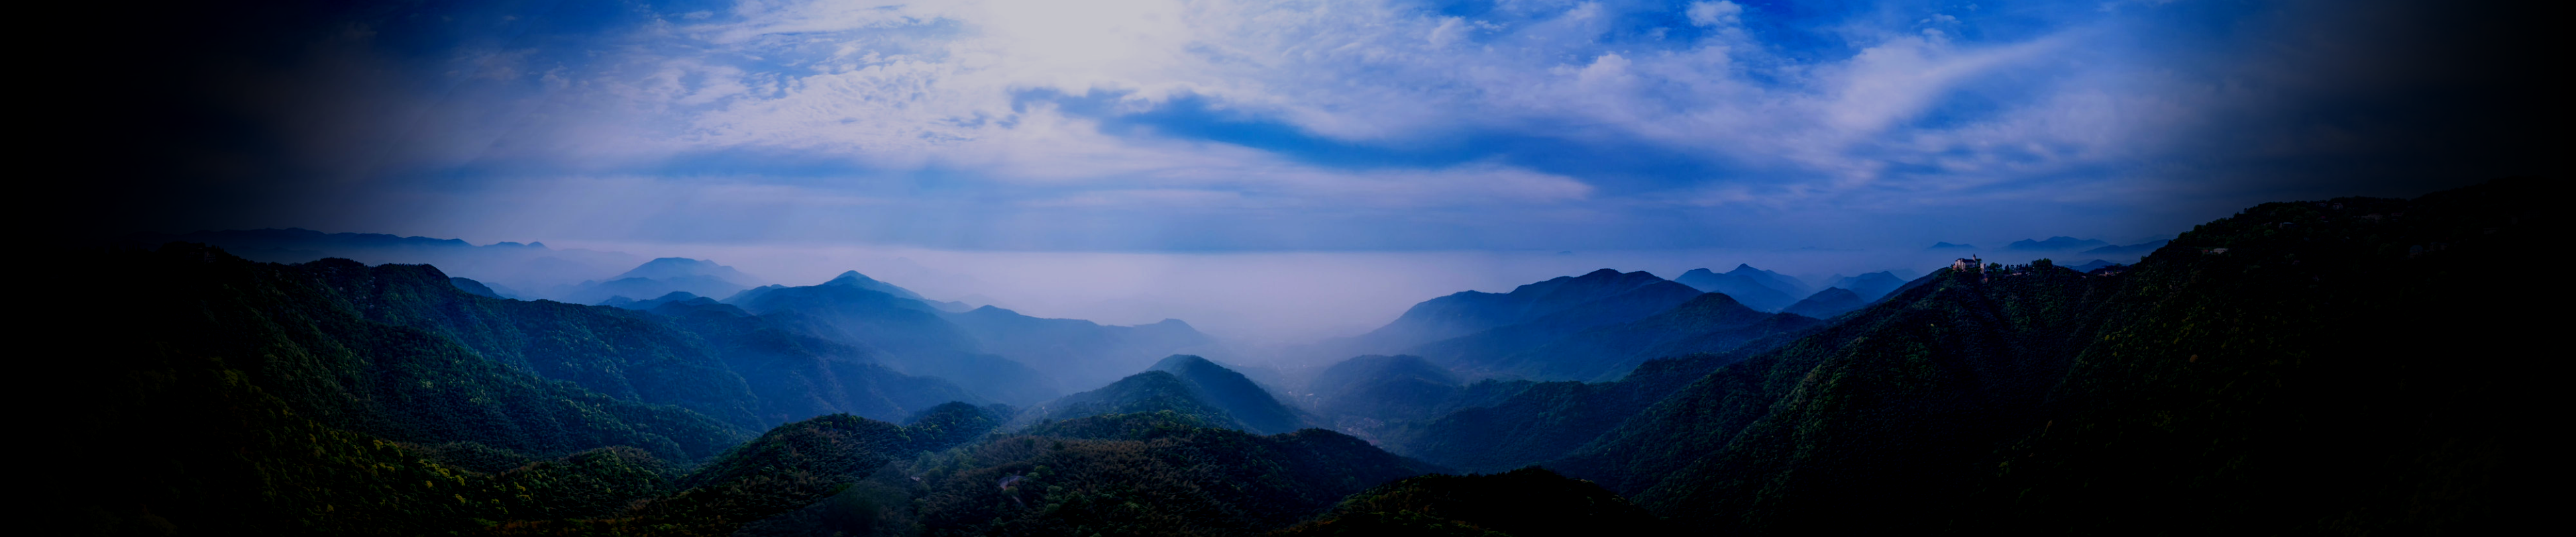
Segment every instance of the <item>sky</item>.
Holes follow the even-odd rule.
[[[91,21],[110,36],[41,58],[51,147],[80,163],[46,185],[69,192],[73,227],[100,234],[284,227],[680,251],[726,251],[778,260],[839,247],[1043,260],[1046,255],[1229,255],[1634,252],[1916,251],[1936,241],[1986,244],[2063,235],[2125,243],[2168,235],[2260,202],[2351,195],[2410,196],[2507,175],[2538,175],[2545,87],[2538,16],[2506,7],[2399,1],[1392,1],[526,2],[297,2],[157,8],[59,7],[54,20]]]

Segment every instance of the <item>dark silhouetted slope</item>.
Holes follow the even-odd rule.
[[[2126,271],[2083,274],[2043,263],[1982,273],[1945,271],[1824,331],[1705,376],[1557,466],[1634,496],[1651,510],[1714,533],[1869,532],[1932,527],[1977,534],[2046,532],[2481,533],[2500,527],[2514,447],[2531,435],[2520,424],[2533,406],[2524,376],[2493,374],[2542,330],[2536,317],[2480,317],[2446,312],[2503,311],[2505,296],[2481,290],[2475,274],[2507,263],[2545,215],[2537,181],[2507,181],[2407,200],[2348,198],[2328,202],[2268,204],[2195,228]],[[1841,516],[1855,505],[1875,506],[1871,517]]]
[[[1604,381],[1620,378],[1645,361],[1660,357],[1723,352],[1764,337],[1803,329],[1817,323],[1813,318],[1765,313],[1748,309],[1722,293],[1694,293],[1688,301],[1643,319],[1591,328],[1553,342],[1517,352],[1488,366],[1486,370],[1530,379]]]
[[[1496,328],[1527,323],[1576,307],[1629,293],[1642,287],[1666,281],[1644,272],[1621,273],[1614,270],[1603,269],[1580,276],[1557,278],[1520,286],[1508,293],[1460,292],[1416,304],[1396,320],[1367,334],[1333,345],[1337,349],[1346,348],[1355,351],[1344,355],[1400,352],[1427,343],[1469,335]]]
[[[1496,474],[1428,475],[1408,478],[1375,487],[1347,498],[1321,518],[1273,534],[1289,536],[1484,535],[1540,536],[1649,535],[1668,533],[1652,514],[1593,483],[1568,478],[1541,468],[1531,467]]]

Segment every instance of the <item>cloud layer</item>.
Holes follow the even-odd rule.
[[[2151,235],[2279,196],[2392,195],[2526,170],[2515,149],[2420,131],[2497,130],[2445,100],[2495,83],[2459,37],[2485,20],[2413,3],[2041,2],[1264,2],[1146,1],[769,2],[584,6],[509,2],[312,12],[245,27],[285,37],[208,36],[219,44],[184,62],[191,110],[220,109],[223,116],[164,143],[177,185],[145,190],[243,196],[242,211],[201,211],[153,226],[300,226],[485,238],[692,242],[832,241],[974,249],[1061,250],[1487,249],[1871,246],[2066,234]]]

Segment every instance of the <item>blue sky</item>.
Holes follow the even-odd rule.
[[[717,244],[859,244],[992,251],[1632,250],[1728,248],[1887,248],[2070,235],[2125,242],[2174,232],[2261,201],[2346,195],[2406,196],[2508,174],[2536,173],[2535,156],[2494,129],[2523,101],[2478,96],[2510,62],[2469,38],[2480,18],[2417,3],[2160,0],[2099,2],[1363,1],[1313,2],[469,2],[288,6],[167,24],[169,70],[120,75],[131,82],[175,79],[178,133],[142,138],[171,163],[127,193],[187,207],[135,226],[189,229],[288,227],[502,240]]]

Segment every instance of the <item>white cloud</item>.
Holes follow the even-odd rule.
[[[1325,165],[1235,144],[1102,133],[1096,120],[1020,94],[1120,95],[1112,109],[1142,112],[1186,94],[1245,117],[1266,117],[1340,143],[1409,147],[1464,133],[1503,132],[1605,146],[1646,143],[1666,154],[1695,155],[1741,176],[1701,178],[1686,199],[1777,204],[1868,191],[1897,194],[1998,180],[2127,155],[2117,147],[2158,126],[2154,96],[2053,60],[2096,35],[2081,26],[2010,42],[1965,41],[1956,36],[1963,20],[1940,12],[1887,18],[1883,26],[1842,31],[1859,42],[1846,56],[1783,55],[1742,26],[1749,10],[1731,1],[1693,2],[1681,10],[1696,38],[1621,42],[1622,3],[1512,1],[1480,16],[1449,16],[1394,2],[1257,2],[1178,0],[1095,2],[977,0],[937,3],[745,1],[724,17],[691,13],[642,31],[651,35],[564,87],[608,97],[573,100],[642,118],[641,123],[557,130],[600,138],[580,142],[609,161],[706,150],[790,151],[879,170],[959,169],[986,182],[1069,189],[1048,203],[1245,206],[1560,203],[1601,198],[1580,172],[1532,170],[1497,160],[1396,170]],[[1929,111],[2000,72],[2023,77],[2016,90],[2041,88],[1977,117],[1918,126]],[[1920,177],[1888,174],[1893,164],[1979,176],[1918,186]]]

